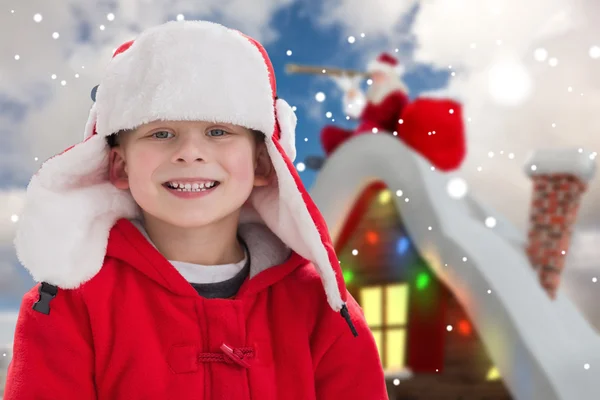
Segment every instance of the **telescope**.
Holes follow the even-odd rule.
[[[346,76],[350,77],[361,76],[365,78],[371,77],[369,73],[361,71],[345,69],[333,67],[317,66],[313,66],[296,64],[290,63],[292,64],[286,64],[285,69],[286,73],[291,74],[305,74],[318,75],[341,76]]]

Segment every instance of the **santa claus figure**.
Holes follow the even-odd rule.
[[[326,155],[330,154],[341,144],[352,136],[367,133],[385,132],[390,133],[395,132],[399,117],[409,102],[407,86],[400,80],[401,68],[396,58],[387,53],[383,53],[368,65],[367,71],[370,75],[372,82],[365,95],[358,87],[358,80],[345,77],[334,79],[345,93],[343,100],[345,114],[360,121],[357,129],[349,130],[334,126],[326,126],[321,133],[321,142]]]
[[[346,76],[334,79],[344,92],[343,105],[346,115],[360,121],[356,129],[345,129],[334,126],[325,126],[321,133],[321,144],[327,157],[347,140],[357,135],[375,133],[392,134],[441,171],[450,171],[458,168],[467,154],[461,104],[451,99],[419,97],[413,100],[409,100],[407,87],[400,79],[402,68],[394,57],[387,53],[383,53],[368,65],[367,70],[372,82],[365,95],[358,86],[362,77],[350,78]],[[311,169],[319,170],[325,161],[324,157],[310,156],[305,159],[306,166]]]

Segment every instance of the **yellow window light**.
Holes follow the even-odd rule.
[[[407,323],[408,301],[408,284],[397,284],[395,285],[386,286],[386,325],[404,325]]]
[[[386,331],[386,364],[384,368],[396,370],[402,370],[405,366],[406,333],[406,330],[402,328],[392,329]]]
[[[371,288],[365,288],[361,289],[361,305],[363,309],[366,321],[369,327],[381,327],[382,323],[382,289],[379,287],[373,287]]]

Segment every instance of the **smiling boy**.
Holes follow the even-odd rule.
[[[238,242],[237,233],[241,209],[254,188],[267,185],[274,174],[264,142],[264,134],[237,125],[182,121],[155,122],[140,126],[134,130],[109,137],[108,141],[111,148],[109,178],[115,187],[130,191],[141,211],[144,228],[157,248],[167,259],[210,266],[222,265],[241,260],[244,256],[243,246]]]
[[[303,186],[293,165],[296,118],[290,106],[277,96],[273,67],[262,45],[241,33],[210,22],[172,22],[150,29],[117,50],[99,86],[85,131],[85,141],[46,161],[30,183],[15,242],[19,259],[39,283],[24,296],[15,334],[14,354],[8,373],[5,400],[40,399],[128,399],[299,399],[388,399],[377,348],[358,305],[347,292],[325,222]]]

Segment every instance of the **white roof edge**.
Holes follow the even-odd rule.
[[[343,144],[328,160],[318,175],[310,194],[322,213],[334,239],[339,236],[343,224],[354,202],[366,185],[375,180],[384,181],[392,190],[402,189],[403,198],[393,197],[413,242],[438,276],[454,293],[476,327],[489,354],[515,399],[540,400],[591,400],[597,398],[597,383],[600,379],[600,338],[567,298],[559,291],[558,299],[552,302],[541,288],[524,253],[471,216],[466,201],[451,199],[446,192],[446,183],[450,175],[430,170],[430,165],[391,135],[360,135]],[[569,321],[568,330],[560,322],[566,315]],[[583,369],[585,362],[593,366],[588,370]],[[410,202],[406,203],[403,197],[410,197]]]
[[[544,149],[535,151],[530,154],[525,166],[525,171],[529,176],[533,176],[551,174],[570,174],[576,176],[584,182],[587,182],[593,178],[596,170],[595,155],[594,153],[579,151],[579,149],[572,148],[570,149]]]

